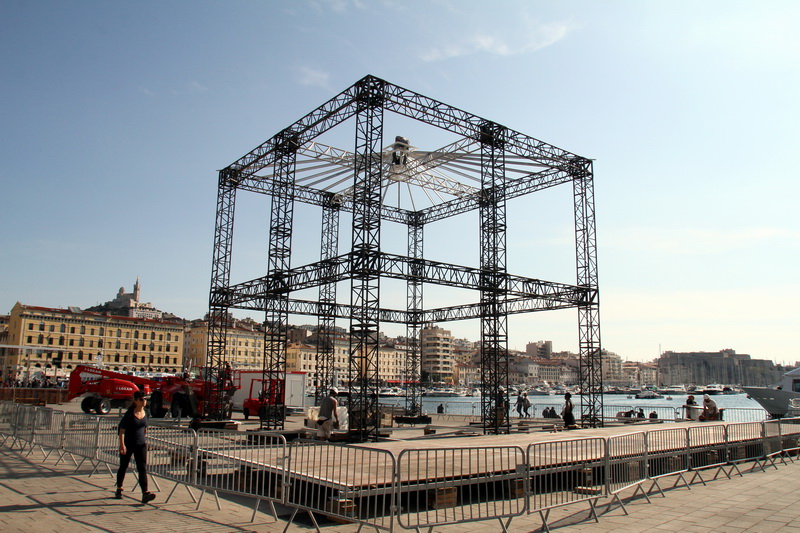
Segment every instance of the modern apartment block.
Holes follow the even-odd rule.
[[[4,378],[23,379],[37,375],[56,376],[58,365],[62,372],[68,372],[80,364],[97,364],[114,371],[180,372],[182,366],[184,325],[182,321],[169,321],[121,316],[85,311],[75,307],[64,309],[23,305],[18,302],[9,314],[5,347],[0,349],[0,365]]]
[[[427,325],[420,330],[420,343],[421,347],[420,354],[422,381],[434,383],[439,382],[454,383],[454,368],[453,339],[451,332],[434,325]]]

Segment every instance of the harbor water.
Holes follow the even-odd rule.
[[[682,407],[685,403],[688,395],[677,395],[654,399],[640,399],[622,394],[603,394],[603,417],[614,417],[621,412],[642,410],[647,418],[654,411],[659,419],[671,419],[682,416]],[[751,399],[744,393],[715,395],[711,396],[719,408],[727,410],[725,419],[732,422],[741,422],[760,421],[766,419],[766,413],[756,401]],[[442,410],[443,414],[476,416],[481,416],[481,397],[436,397],[422,396],[422,412],[426,414],[435,414]],[[563,395],[528,395],[531,404],[529,411],[531,418],[541,418],[545,408],[554,408],[556,413],[560,413],[564,403]],[[405,407],[405,397],[381,397],[379,401],[380,405]],[[512,418],[517,416],[516,404],[517,396],[510,396],[510,406],[509,411]],[[572,400],[578,412],[580,408],[580,397],[574,394]],[[694,394],[698,406],[702,406],[703,398],[702,393]]]

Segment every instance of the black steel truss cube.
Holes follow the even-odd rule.
[[[263,384],[278,384],[285,379],[288,314],[318,316],[316,372],[318,396],[332,384],[334,320],[350,320],[348,369],[350,424],[353,440],[377,440],[379,424],[378,393],[379,325],[384,322],[406,324],[408,342],[406,407],[409,415],[418,414],[420,404],[420,330],[425,323],[481,319],[481,411],[484,433],[501,433],[510,431],[508,385],[509,364],[507,315],[577,307],[580,354],[581,422],[591,426],[602,425],[602,377],[592,161],[485,119],[368,75],[219,172],[218,196],[210,295],[208,365],[220,372],[225,364],[229,309],[263,310],[265,317]],[[577,274],[574,286],[513,275],[506,268],[506,201],[570,182],[573,188]],[[267,275],[232,284],[231,271],[236,196],[241,190],[271,197]],[[424,259],[423,235],[426,225],[469,211],[479,212],[480,266],[468,267]],[[291,266],[293,214],[297,202],[320,207],[323,212],[319,262]],[[385,146],[384,121],[387,112],[448,132],[457,139],[435,151],[417,150],[402,136]],[[470,304],[430,309],[424,308],[423,284],[434,284],[478,291],[478,297]],[[408,229],[407,255],[390,254],[381,249],[381,221],[404,224]],[[318,143],[321,134],[352,119],[356,127],[353,152]],[[407,283],[407,300],[404,308],[381,307],[380,279],[397,279]],[[352,216],[351,249],[343,254],[338,251],[340,212]],[[262,429],[283,428],[283,405],[263,410]],[[350,281],[349,304],[337,302],[336,283]],[[317,288],[317,300],[292,298],[294,292]],[[211,390],[206,415],[213,416],[214,394],[221,400],[223,390]]]

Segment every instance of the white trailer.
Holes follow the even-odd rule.
[[[287,408],[302,408],[304,404],[306,372],[287,372],[285,385],[285,403]],[[244,371],[236,370],[234,373],[234,383],[238,388],[233,397],[233,407],[235,411],[241,412],[243,406],[243,402],[250,397],[251,391],[251,385],[253,381],[262,379],[262,371]],[[258,384],[252,392],[254,396],[258,396]]]

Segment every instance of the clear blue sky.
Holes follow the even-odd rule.
[[[800,223],[798,219],[800,135],[800,1],[552,1],[263,1],[81,2],[5,0],[0,4],[0,174],[2,178],[0,312],[8,312],[17,300],[30,305],[87,307],[106,301],[141,277],[144,301],[187,318],[201,317],[207,310],[218,171],[368,73],[594,159],[603,346],[630,360],[653,360],[661,350],[688,351],[729,349],[780,362],[800,361],[797,338],[800,327]],[[556,190],[517,201],[509,207],[509,271],[568,284],[575,281],[570,190]],[[521,350],[528,341],[551,339],[556,349],[577,351],[577,316],[573,311],[510,318],[510,346]],[[268,213],[259,202],[242,202],[243,219],[256,225],[235,238],[234,282],[264,273]],[[463,239],[452,239],[457,228],[444,226],[425,236],[431,256],[477,266],[477,226]],[[317,219],[308,215],[309,252],[297,251],[301,262],[317,255]],[[458,336],[478,340],[478,323],[443,324]],[[388,306],[403,308],[405,292],[387,284]],[[430,289],[430,304],[450,297]]]

